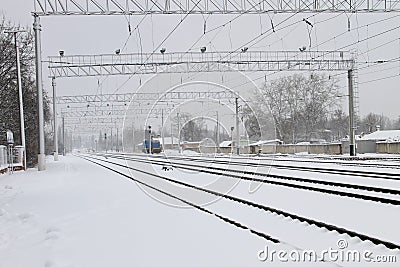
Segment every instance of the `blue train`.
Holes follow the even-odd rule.
[[[157,138],[151,138],[151,146],[149,140],[144,140],[142,147],[142,152],[145,153],[149,154],[149,153],[153,154],[154,153],[160,153],[162,150],[162,145],[159,139]]]

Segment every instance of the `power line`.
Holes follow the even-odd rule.
[[[165,42],[175,31],[183,22],[189,15],[197,6],[202,0],[198,0],[191,10],[187,13],[185,15],[179,22],[168,34],[158,46],[153,51],[147,58],[144,63],[146,63],[151,57]],[[132,74],[129,78],[118,87],[114,92],[114,94],[122,88],[135,74]]]
[[[359,82],[359,84],[364,84],[374,82],[388,79],[400,76],[400,74],[394,74],[396,75],[388,76],[381,78],[370,80],[363,82]]]
[[[376,34],[360,40],[358,40],[354,42],[343,46],[332,51],[331,52],[342,50],[355,44],[360,43],[365,41],[382,35],[388,33],[392,31],[400,28],[400,24],[399,26],[394,27]],[[263,76],[252,80],[251,82],[265,78],[266,75],[263,75]],[[238,85],[239,86],[233,87],[236,88],[245,85],[250,82],[246,82],[246,83]],[[269,74],[266,76],[270,76],[277,73],[278,72],[274,72],[274,73]],[[365,27],[369,24],[361,26],[359,27]],[[396,17],[400,16],[400,15],[398,15],[394,17]],[[385,20],[380,20],[380,22],[381,22]],[[375,24],[374,22],[373,24]],[[370,23],[369,25],[371,25]]]

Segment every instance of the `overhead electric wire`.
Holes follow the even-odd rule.
[[[261,36],[271,31],[272,29],[272,33],[262,37],[262,39],[257,41],[257,43],[274,33],[276,33],[276,26],[272,25],[271,24],[272,27],[268,30],[262,33],[243,45],[229,53],[224,57],[221,58],[220,61],[221,60],[230,55],[233,53],[240,51],[241,48],[245,46],[249,47],[250,48],[254,46],[254,44],[252,45],[248,45],[252,42]],[[309,19],[323,13],[324,12],[320,12],[315,14],[314,14],[302,19],[301,21],[297,21],[288,25],[284,26],[277,30],[281,30],[289,27],[302,22],[305,20],[303,19]],[[279,23],[278,25],[280,25],[285,22],[299,13],[301,13],[302,12],[298,11]],[[323,22],[320,23],[327,21],[331,19],[331,18],[321,21]],[[196,75],[197,74],[195,74],[190,77],[189,78],[189,79]],[[340,15],[341,14],[334,16],[336,17]]]
[[[207,34],[216,30],[224,27],[229,23],[233,22],[234,21],[245,14],[246,14],[252,9],[256,6],[267,0],[261,0],[260,2],[253,5],[248,9],[244,12],[243,12],[226,22],[218,26],[204,32],[192,45],[182,56],[183,56],[193,49],[194,46]],[[155,53],[170,36],[177,28],[187,17],[191,12],[201,1],[202,0],[199,0],[193,8],[187,13],[185,15],[180,21],[161,43],[157,46],[146,60],[144,63],[146,63],[151,56]],[[129,78],[118,87],[114,92],[115,93],[121,89],[136,73],[132,73]]]
[[[226,55],[222,57],[218,60],[222,60],[224,59],[232,54],[236,53],[240,53],[240,50],[244,47],[252,48],[251,47],[253,46],[249,44],[263,35],[267,33],[273,29],[271,27],[270,29],[265,31],[259,35],[258,35],[236,49],[232,51],[225,54]],[[295,13],[294,13],[287,18],[286,18],[282,21],[278,23],[275,27],[280,25],[287,21],[299,13],[301,12],[299,11]],[[299,23],[300,22],[298,21],[295,22],[285,26],[278,30],[280,30],[289,27],[295,24]],[[318,14],[314,14],[306,18],[311,18],[321,13],[316,13]],[[190,79],[199,74],[195,74],[191,76],[187,79]]]
[[[351,46],[358,43],[374,38],[390,32],[400,28],[400,25],[394,27],[384,31],[382,31],[374,35],[368,37],[340,47],[334,50],[328,52],[330,53],[332,52],[339,51],[343,49]],[[257,80],[262,79],[266,76],[264,75],[263,76],[258,78],[252,79],[251,83]],[[234,88],[245,85],[246,84],[250,82],[248,82],[239,85],[235,87]],[[271,74],[265,75],[268,76],[270,76],[277,73],[278,72],[274,72]],[[329,53],[326,52],[326,53],[322,55],[322,56]],[[399,14],[398,16],[400,16]]]
[[[398,15],[391,17],[382,19],[366,24],[359,26],[353,29],[359,29],[369,26],[367,25],[372,25],[376,24],[393,19],[399,17],[400,15]],[[310,48],[312,49],[316,47],[316,46],[320,46],[333,40],[349,32],[347,31],[345,31],[341,33],[332,37],[329,39],[317,44]],[[356,42],[354,42],[353,43],[344,47],[338,48],[332,51],[337,51],[352,45]],[[252,79],[252,81],[254,81],[262,79],[266,76],[264,74],[263,76],[258,78]],[[270,76],[277,73],[278,72],[275,72],[271,74],[266,75],[269,76]],[[369,39],[374,38],[371,36],[367,38]],[[359,39],[357,42],[361,42],[364,40],[359,41]],[[239,86],[244,85],[246,84],[242,84]],[[340,13],[343,14],[345,13]]]
[[[363,82],[359,82],[359,84],[364,84],[374,82],[388,79],[400,76],[399,72],[398,74],[393,75],[380,78],[369,80]]]
[[[183,22],[191,13],[197,6],[202,0],[198,0],[196,3],[189,12],[188,11],[185,15],[178,23],[167,35],[162,41],[153,51],[146,59],[143,63],[144,65],[154,54],[169,38]],[[124,82],[113,92],[114,94],[118,91],[136,74],[137,74],[137,70],[135,73],[131,74],[129,78]],[[140,71],[140,66],[139,69]]]
[[[129,33],[128,37],[125,42],[120,52],[122,53],[124,49],[125,49],[128,42],[131,37],[132,33],[137,30],[142,23],[145,19],[148,14],[147,12],[136,25],[134,29],[132,30],[130,23],[130,17],[129,20],[125,17],[128,23],[128,29]],[[108,74],[98,83],[98,87],[103,85],[104,81],[110,77],[110,74]],[[156,3],[153,3],[153,7],[155,4]]]

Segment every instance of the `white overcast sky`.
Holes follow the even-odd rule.
[[[400,69],[400,27],[400,13],[372,14],[355,14],[336,13],[332,14],[318,14],[309,19],[314,25],[311,31],[312,50],[334,50],[349,44],[355,44],[345,49],[352,48],[363,54],[358,57],[360,62],[395,59],[393,63],[370,67],[364,63],[359,65],[360,69],[358,73],[360,111],[362,115],[372,112],[396,118],[400,115],[398,105],[400,93],[398,88]],[[67,55],[80,54],[114,53],[117,48],[122,48],[128,36],[128,20],[135,27],[142,17],[138,16],[125,17],[121,16],[66,16],[62,17],[42,17],[43,60],[52,55],[58,55],[58,50],[63,49]],[[207,46],[207,51],[230,51],[239,48],[262,32],[271,28],[270,18],[276,25],[290,16],[286,14],[264,14],[262,15],[245,15],[217,31],[205,36],[195,47],[195,52],[202,46]],[[313,14],[298,14],[283,23],[287,27],[267,35],[248,49],[255,50],[296,50],[300,47],[309,45],[309,37],[307,25],[301,20]],[[102,89],[104,93],[136,91],[140,80],[145,81],[148,77],[133,77],[125,85],[121,86],[129,77],[122,76],[110,78],[89,78],[59,79],[57,83],[59,95],[92,94],[99,92],[98,80],[102,81]],[[188,17],[167,40],[163,45],[169,51],[187,51],[196,40],[203,34],[204,20],[207,20],[207,29],[223,24],[237,15],[214,15],[208,16],[194,15]],[[144,52],[152,52],[158,45],[179,22],[183,16],[148,15],[139,27],[141,43]],[[0,10],[9,19],[22,25],[32,26],[33,0],[1,0]],[[136,30],[128,41],[124,52],[138,52],[140,47],[139,34]],[[268,79],[277,78],[275,74],[257,72],[248,75],[255,80],[258,85],[262,83],[266,74]],[[347,90],[346,75],[340,75],[340,84],[344,95]],[[44,66],[45,89],[49,91],[50,87],[46,63]],[[347,101],[343,100],[343,107],[347,112]],[[351,30],[347,31],[349,18]],[[334,38],[329,43],[324,41]]]

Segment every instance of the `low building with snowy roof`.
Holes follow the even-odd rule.
[[[377,148],[377,144],[384,142],[384,143],[389,142],[400,142],[400,130],[379,130],[356,138],[356,147],[357,153],[376,153],[380,151]],[[345,139],[342,143],[343,149],[343,153],[349,153],[349,141]]]
[[[361,140],[373,140],[377,142],[397,141],[400,141],[400,130],[379,130],[381,131],[376,131],[372,133],[364,135],[364,136],[359,139]]]

